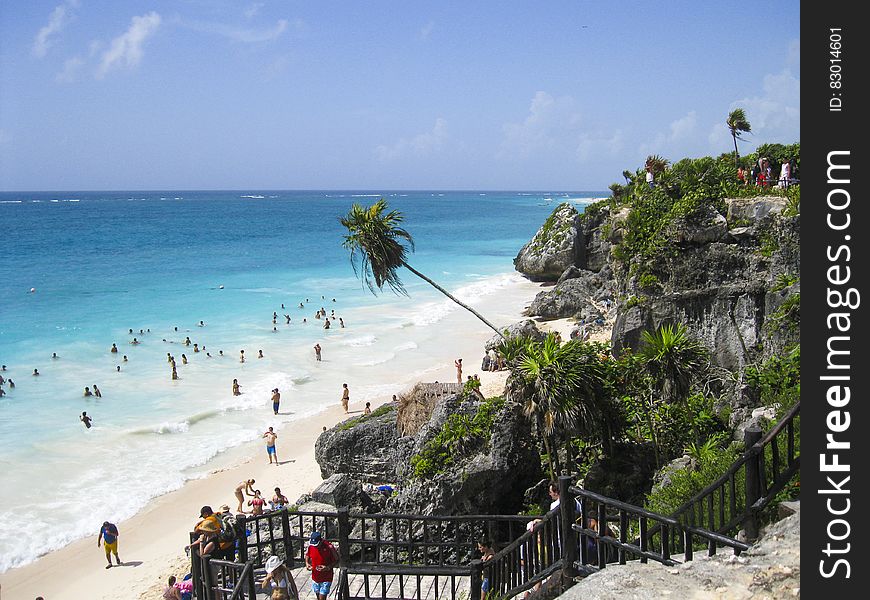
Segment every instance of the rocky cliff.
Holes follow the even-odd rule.
[[[611,339],[615,354],[625,348],[638,349],[642,332],[654,330],[664,323],[682,323],[709,348],[714,364],[732,371],[777,354],[799,338],[794,318],[800,309],[795,295],[799,293],[800,256],[799,251],[800,216],[786,216],[787,199],[773,196],[724,200],[724,212],[709,208],[689,218],[676,219],[669,224],[662,247],[651,260],[619,255],[618,247],[624,239],[631,211],[627,206],[612,211],[604,202],[595,205],[567,225],[570,211],[560,206],[547,221],[563,224],[559,244],[531,243],[548,237],[544,226],[514,261],[518,271],[537,279],[547,274],[556,285],[539,293],[528,309],[528,314],[549,319],[568,317],[588,320],[597,318],[613,302],[617,313]],[[537,267],[542,263],[563,266],[567,263],[555,260],[557,248],[575,248],[573,261],[560,274]],[[783,309],[791,310],[790,326],[780,327]]]

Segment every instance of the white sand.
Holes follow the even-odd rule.
[[[277,485],[291,501],[315,488],[322,480],[314,455],[314,444],[324,426],[330,427],[347,418],[338,403],[315,416],[291,423],[278,431],[277,450],[281,466],[270,465],[262,443],[253,443],[230,451],[220,461],[234,466],[210,473],[206,478],[189,481],[180,489],[156,498],[139,514],[119,524],[119,555],[125,565],[106,569],[104,550],[96,547],[97,534],[45,555],[29,565],[10,570],[0,576],[0,598],[30,600],[41,594],[48,600],[94,600],[124,598],[159,599],[163,584],[170,575],[182,576],[190,570],[183,549],[202,505],[217,507],[225,503],[235,510],[237,502],[232,492],[240,481],[250,478],[256,479],[255,487],[268,496]],[[455,381],[453,359],[464,356],[463,377],[477,373],[482,380],[482,392],[488,397],[502,394],[507,372],[481,372],[479,360],[484,356],[483,345],[494,334],[469,315],[460,340],[446,332],[443,339],[433,339],[427,349],[436,363],[424,379],[428,381]],[[523,280],[474,306],[496,323],[507,324],[522,319],[521,313],[541,288],[538,284]],[[350,412],[361,415],[364,403],[351,403]],[[373,409],[391,399],[389,394],[372,403]],[[26,535],[26,523],[22,523],[21,535]]]

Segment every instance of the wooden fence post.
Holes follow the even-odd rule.
[[[248,540],[247,531],[247,520],[245,514],[238,514],[237,519],[238,527],[241,534],[237,540],[238,544],[238,562],[243,563],[248,562],[248,553],[247,544]]]
[[[563,586],[570,586],[577,573],[575,566],[577,559],[577,545],[575,541],[576,536],[572,527],[576,518],[575,501],[570,495],[569,489],[572,478],[568,476],[560,476],[558,480],[560,496],[560,523],[559,536],[561,543],[562,575]]]
[[[471,562],[470,589],[469,591],[470,595],[470,600],[480,600],[482,592],[481,588],[482,584],[482,568],[483,562],[479,559],[473,559]]]
[[[751,507],[761,496],[760,484],[761,478],[760,470],[764,468],[761,453],[753,456],[746,462],[745,479],[746,507],[747,516],[743,524],[747,540],[752,541],[756,540],[759,533],[757,519],[755,513]],[[762,438],[762,431],[758,426],[748,427],[744,432],[744,443],[747,452]]]
[[[349,579],[347,576],[347,568],[350,562],[350,552],[349,537],[351,532],[351,528],[349,518],[349,509],[346,507],[340,507],[337,512],[339,551],[339,566],[341,570],[339,578],[339,593],[341,598],[348,598],[350,594],[349,591]]]

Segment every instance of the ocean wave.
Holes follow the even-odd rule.
[[[355,366],[364,367],[368,367],[380,365],[388,362],[394,359],[397,356],[393,353],[389,353],[379,358],[374,358],[370,360],[361,362],[355,363]]]
[[[393,349],[397,352],[401,352],[403,351],[417,349],[418,345],[413,341],[409,341],[398,345]]]
[[[258,199],[264,199],[265,197],[266,196],[258,195],[243,195],[239,197],[241,198]]]
[[[377,337],[375,335],[371,334],[344,340],[340,344],[343,345],[353,347],[365,347],[373,345],[377,341]]]
[[[155,426],[147,426],[131,429],[127,433],[131,435],[142,435],[159,434],[157,435],[180,433],[186,433],[190,431],[190,427],[198,423],[221,415],[223,411],[215,409],[201,412],[179,421],[171,422],[164,422]]]

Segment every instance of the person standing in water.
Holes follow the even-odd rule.
[[[271,398],[273,407],[273,411],[275,415],[279,415],[280,395],[278,388],[272,389],[272,396]]]
[[[314,347],[315,354],[316,358],[316,361],[321,361],[321,348],[319,344],[320,343],[316,343]]]
[[[93,386],[93,393],[95,397],[101,397],[101,392],[95,383]]]
[[[92,419],[83,411],[81,417],[80,416],[80,421],[84,423],[84,424],[87,429],[91,428]]]

